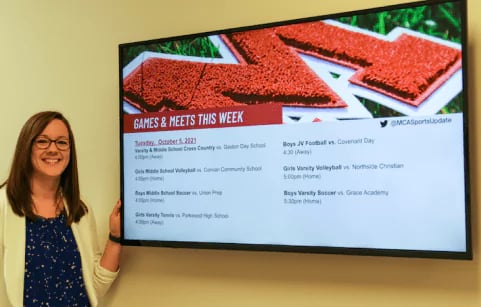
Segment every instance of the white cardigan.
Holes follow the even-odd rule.
[[[25,217],[20,217],[13,212],[6,196],[6,189],[4,186],[0,191],[0,306],[23,306],[24,286],[25,256],[26,234],[26,224]],[[98,245],[96,226],[95,219],[90,207],[88,213],[82,217],[78,223],[72,223],[71,228],[74,236],[80,253],[82,266],[83,278],[91,306],[97,306],[101,297],[105,294],[117,276],[119,272],[111,272],[101,267],[99,262],[102,255]]]

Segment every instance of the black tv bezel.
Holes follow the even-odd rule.
[[[461,25],[462,29],[461,38],[462,53],[463,113],[464,175],[465,183],[465,225],[466,251],[460,252],[429,250],[417,250],[370,248],[335,247],[331,246],[317,246],[254,244],[178,241],[131,240],[124,237],[124,215],[123,206],[121,211],[122,245],[173,248],[184,248],[222,250],[231,250],[279,252],[327,254],[368,256],[376,256],[464,260],[473,260],[472,243],[470,181],[469,166],[469,129],[468,70],[468,61],[467,54],[468,50],[467,33],[467,0],[424,0],[369,8],[307,17],[224,29],[146,40],[118,44],[119,76],[119,100],[120,180],[121,200],[124,201],[124,175],[123,168],[124,162],[123,145],[123,75],[122,70],[124,66],[123,59],[123,49],[132,46],[166,42],[176,40],[191,39],[197,37],[203,37],[211,35],[253,30],[257,29],[329,19],[401,9],[425,5],[430,6],[445,3],[459,3],[462,16]]]

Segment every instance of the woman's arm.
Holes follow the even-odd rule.
[[[119,268],[120,256],[122,247],[120,243],[114,242],[111,240],[107,240],[104,250],[103,254],[100,261],[100,265],[104,268],[112,272],[116,272]],[[116,204],[110,216],[110,234],[115,237],[121,237],[120,214],[121,201],[119,200]]]

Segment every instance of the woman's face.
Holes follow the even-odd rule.
[[[33,168],[33,177],[39,179],[43,178],[56,179],[60,178],[61,175],[68,165],[70,158],[70,141],[67,127],[60,119],[53,119],[34,141],[31,153],[31,157]]]

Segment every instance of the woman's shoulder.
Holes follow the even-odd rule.
[[[91,206],[90,206],[88,201],[85,201],[82,197],[81,202],[82,204],[86,210],[85,209],[85,214],[81,217],[80,222],[95,219],[94,217],[94,213]]]
[[[89,205],[89,201],[85,201],[85,200],[82,196],[81,198],[81,202],[82,206],[86,209],[85,211],[85,215],[93,214],[91,206]]]
[[[4,209],[7,205],[7,191],[6,186],[2,186],[0,189],[0,221],[3,221],[5,209]]]
[[[0,187],[0,208],[6,205],[7,204],[7,200],[6,185],[2,185],[4,186]]]
[[[0,225],[2,225],[1,227],[3,228],[3,219],[4,221],[6,214],[7,216],[7,212],[9,204],[6,191],[6,185],[5,185],[0,188]]]

